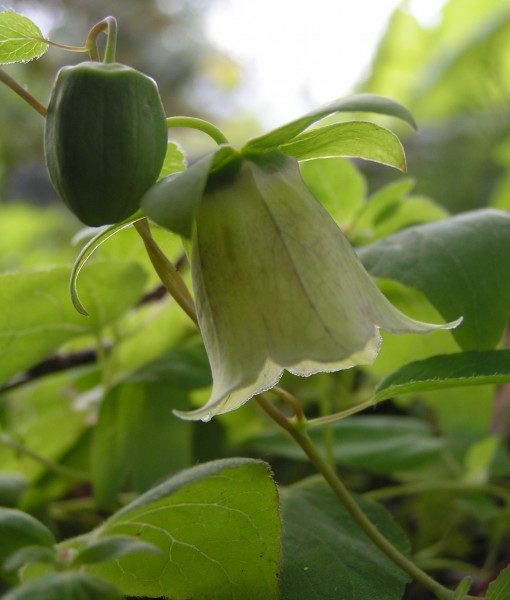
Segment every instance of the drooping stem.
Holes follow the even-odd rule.
[[[193,117],[183,116],[177,116],[173,117],[170,117],[166,119],[168,129],[172,127],[181,128],[190,128],[198,130],[208,135],[218,144],[229,144],[228,140],[221,130],[211,123],[205,120]]]
[[[46,117],[47,113],[47,109],[37,100],[23,87],[15,80],[10,76],[2,69],[0,67],[0,81],[6,85],[17,94],[24,100],[42,116]]]
[[[148,223],[145,218],[133,224],[142,239],[152,264],[161,281],[169,293],[193,321],[196,325],[198,322],[193,299],[181,277],[173,265],[164,254],[155,241],[151,234]]]
[[[16,441],[5,434],[0,434],[0,444],[18,453],[23,455],[40,464],[49,470],[53,472],[69,478],[84,481],[88,481],[88,475],[72,468],[62,465],[44,457],[22,444]]]
[[[106,31],[107,40],[103,62],[108,63],[115,62],[117,34],[117,22],[115,18],[110,15],[93,26],[89,32],[84,45],[89,53],[91,60],[99,61],[99,54],[97,48],[97,38],[99,34]]]
[[[432,578],[398,550],[377,528],[358,505],[335,471],[324,459],[306,432],[296,426],[279,410],[261,394],[255,398],[259,405],[270,418],[282,428],[287,431],[303,450],[311,462],[329,485],[353,519],[378,548],[396,564],[416,581],[435,594],[439,600],[453,600],[454,592],[448,589]],[[470,599],[475,597],[466,596]]]

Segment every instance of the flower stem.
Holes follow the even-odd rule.
[[[15,80],[10,76],[2,69],[0,67],[0,81],[6,85],[17,94],[24,100],[42,116],[46,117],[47,113],[47,109],[38,101],[23,87]]]
[[[181,277],[173,265],[164,254],[155,241],[151,234],[147,219],[143,219],[133,224],[142,239],[152,264],[161,281],[169,293],[192,320],[198,326],[198,321],[193,299]]]
[[[379,549],[404,571],[430,591],[440,600],[453,600],[454,592],[445,587],[431,577],[398,550],[377,528],[367,517],[331,466],[326,462],[306,432],[298,428],[279,410],[261,394],[255,398],[259,405],[270,418],[291,435],[305,453],[311,462],[326,481],[357,524]],[[467,596],[468,600],[475,597]]]
[[[224,144],[229,144],[228,140],[221,130],[211,123],[205,120],[193,117],[183,116],[177,116],[173,117],[167,117],[166,122],[168,128],[174,127],[179,128],[190,128],[198,130],[208,135],[219,145]]]

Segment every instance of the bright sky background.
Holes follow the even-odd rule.
[[[242,104],[247,110],[256,113],[267,128],[278,125],[315,107],[347,94],[366,71],[391,13],[403,1],[397,0],[217,0],[210,12],[208,20],[208,33],[213,42],[246,67],[247,83],[241,95]],[[409,0],[406,4],[408,10],[426,25],[437,23],[444,0]]]

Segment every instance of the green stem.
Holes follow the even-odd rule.
[[[161,281],[169,293],[197,326],[198,322],[193,299],[184,282],[172,263],[167,258],[152,237],[147,220],[143,219],[133,224],[142,239],[152,264]]]
[[[108,63],[115,62],[116,45],[117,35],[117,22],[115,18],[111,16],[109,16],[104,19],[93,26],[89,32],[86,40],[84,46],[88,50],[91,60],[95,61],[99,61],[99,54],[97,48],[97,38],[99,34],[106,31],[107,39],[106,47],[103,62]]]
[[[306,427],[311,427],[320,426],[334,422],[345,418],[362,411],[370,407],[374,407],[374,401],[372,398],[368,400],[350,408],[342,411],[327,415],[312,419],[307,420]]]
[[[174,117],[170,117],[166,119],[168,129],[172,127],[181,128],[190,128],[198,130],[210,136],[218,145],[227,144],[229,143],[229,141],[219,128],[205,120],[197,118],[184,116],[178,116]]]
[[[2,69],[0,67],[0,81],[6,85],[17,94],[24,100],[42,116],[46,117],[47,113],[47,109],[40,103],[24,88],[10,76]]]
[[[76,479],[80,481],[86,481],[90,478],[87,474],[69,467],[57,463],[40,455],[24,445],[14,440],[9,436],[2,434],[0,437],[0,443],[4,446],[20,454],[24,455],[47,468],[47,469],[65,477]]]
[[[387,500],[395,497],[412,495],[424,493],[432,491],[448,491],[471,492],[485,492],[501,499],[510,507],[510,492],[503,488],[494,484],[482,483],[473,483],[453,480],[455,481],[421,481],[386,487],[366,493],[365,497],[375,501]]]
[[[48,39],[44,38],[39,38],[44,42],[54,47],[65,50],[70,52],[81,53],[87,52],[90,49],[86,46],[76,46],[58,43]]]
[[[269,417],[292,436],[308,457],[310,461],[330,486],[353,519],[378,548],[396,564],[416,581],[435,594],[439,600],[451,600],[455,593],[436,581],[416,565],[396,548],[391,543],[368,518],[356,502],[334,470],[324,459],[306,432],[299,429],[280,411],[275,407],[261,394],[255,398],[259,405]]]

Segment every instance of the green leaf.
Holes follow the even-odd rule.
[[[39,57],[46,52],[48,45],[44,40],[40,29],[28,18],[13,11],[9,10],[0,12],[0,64],[5,64],[19,62],[26,62]]]
[[[123,594],[130,596],[189,598],[196,600],[274,600],[278,597],[277,582],[280,554],[280,527],[277,492],[268,467],[265,463],[248,459],[230,459],[204,464],[183,472],[148,492],[114,515],[93,534],[94,539],[114,535],[129,535],[160,547],[163,556],[147,555],[121,557],[114,562],[86,567],[89,571],[118,585]]]
[[[405,153],[397,136],[387,129],[368,122],[354,121],[345,123],[337,123],[332,125],[316,128],[306,132],[279,147],[281,151],[299,161],[303,161],[321,158],[340,157],[357,157],[391,166],[405,172],[406,168]]]
[[[488,588],[485,600],[505,600],[509,597],[510,591],[510,566],[508,566],[502,571],[501,571],[496,580],[491,583]]]
[[[127,536],[112,536],[92,543],[86,546],[78,553],[73,561],[72,566],[74,567],[86,564],[105,562],[135,553],[144,553],[161,554],[161,550],[153,544],[145,542],[133,537]]]
[[[98,262],[83,271],[82,292],[84,300],[90,311],[90,317],[78,315],[69,300],[68,292],[69,268],[57,267],[38,270],[0,275],[0,286],[2,293],[0,300],[0,349],[2,356],[0,367],[0,383],[32,366],[70,339],[85,335],[97,334],[100,329],[114,321],[127,311],[138,299],[143,291],[146,277],[145,273],[137,264],[121,262]]]
[[[11,507],[15,507],[22,495],[27,490],[27,482],[24,476],[19,473],[2,472],[0,475],[0,506]]]
[[[305,183],[313,194],[325,207],[340,227],[349,226],[357,212],[363,207],[367,186],[364,176],[349,160],[335,157],[331,158],[305,161],[300,164],[300,172]]]
[[[113,586],[101,580],[80,572],[53,573],[33,580],[19,587],[12,590],[3,596],[3,600],[117,600],[121,600],[121,595]]]
[[[81,314],[87,316],[89,314],[81,302],[78,294],[77,285],[77,281],[80,273],[86,263],[95,251],[103,244],[112,237],[121,231],[130,226],[134,223],[144,218],[144,216],[138,214],[133,217],[131,217],[121,223],[116,224],[104,227],[84,245],[74,263],[71,272],[69,288],[72,302],[76,310]]]
[[[16,509],[0,508],[0,562],[17,550],[25,546],[31,546],[35,545],[48,547],[52,547],[55,543],[55,539],[50,530],[39,521],[28,514]]]
[[[185,171],[186,167],[185,156],[179,146],[174,142],[168,141],[167,150],[158,180],[162,179],[177,172]]]
[[[333,457],[336,463],[375,473],[388,474],[413,468],[438,457],[444,445],[444,440],[434,435],[429,425],[422,421],[408,417],[386,416],[354,416],[344,420],[335,422],[329,425],[333,439]],[[266,455],[280,456],[296,460],[306,460],[304,453],[289,439],[280,433],[271,431],[250,443],[251,447]],[[314,427],[308,431],[315,444],[324,452],[324,435],[321,427]]]
[[[208,180],[210,171],[215,163],[231,157],[235,152],[230,146],[223,146],[208,154],[191,165],[187,170],[165,178],[150,188],[142,198],[141,207],[145,214],[157,224],[187,238],[191,238],[193,227],[194,219]]]
[[[56,552],[54,546],[50,547],[37,545],[30,545],[19,549],[7,557],[2,567],[7,571],[14,571],[19,569],[25,565],[31,563],[49,563],[51,564],[56,562]]]
[[[375,244],[360,250],[359,255],[368,271],[374,276],[393,279],[422,291],[446,320],[464,316],[463,324],[451,332],[463,350],[484,350],[494,348],[499,342],[507,322],[510,306],[510,215],[499,211],[489,209],[469,212],[434,223],[409,228]]]
[[[281,600],[300,600],[307,599],[338,600],[400,600],[409,577],[398,568],[365,535],[352,519],[333,492],[322,484],[306,482],[299,485],[281,489],[282,516],[284,529],[282,546]],[[408,552],[408,545],[404,535],[384,508],[360,498],[356,498],[368,517],[386,537],[404,553]]]
[[[208,385],[211,380],[207,361],[184,349],[175,349],[113,388],[103,401],[94,433],[92,452],[92,469],[95,497],[98,503],[105,504],[114,501],[118,493],[127,488],[140,493],[145,491],[157,482],[192,463],[192,430],[189,424],[172,416],[172,409],[187,409],[186,389]]]
[[[380,401],[400,394],[455,387],[502,383],[510,381],[510,350],[496,350],[494,351],[472,351],[452,354],[438,355],[419,361],[411,362],[384,378],[376,387],[375,401]]]
[[[243,153],[247,154],[252,151],[264,151],[275,149],[298,135],[312,124],[329,115],[338,112],[369,112],[397,117],[415,127],[415,122],[410,112],[402,105],[388,98],[369,94],[358,94],[337,100],[302,117],[270,132],[260,137],[250,140],[243,149]]]

